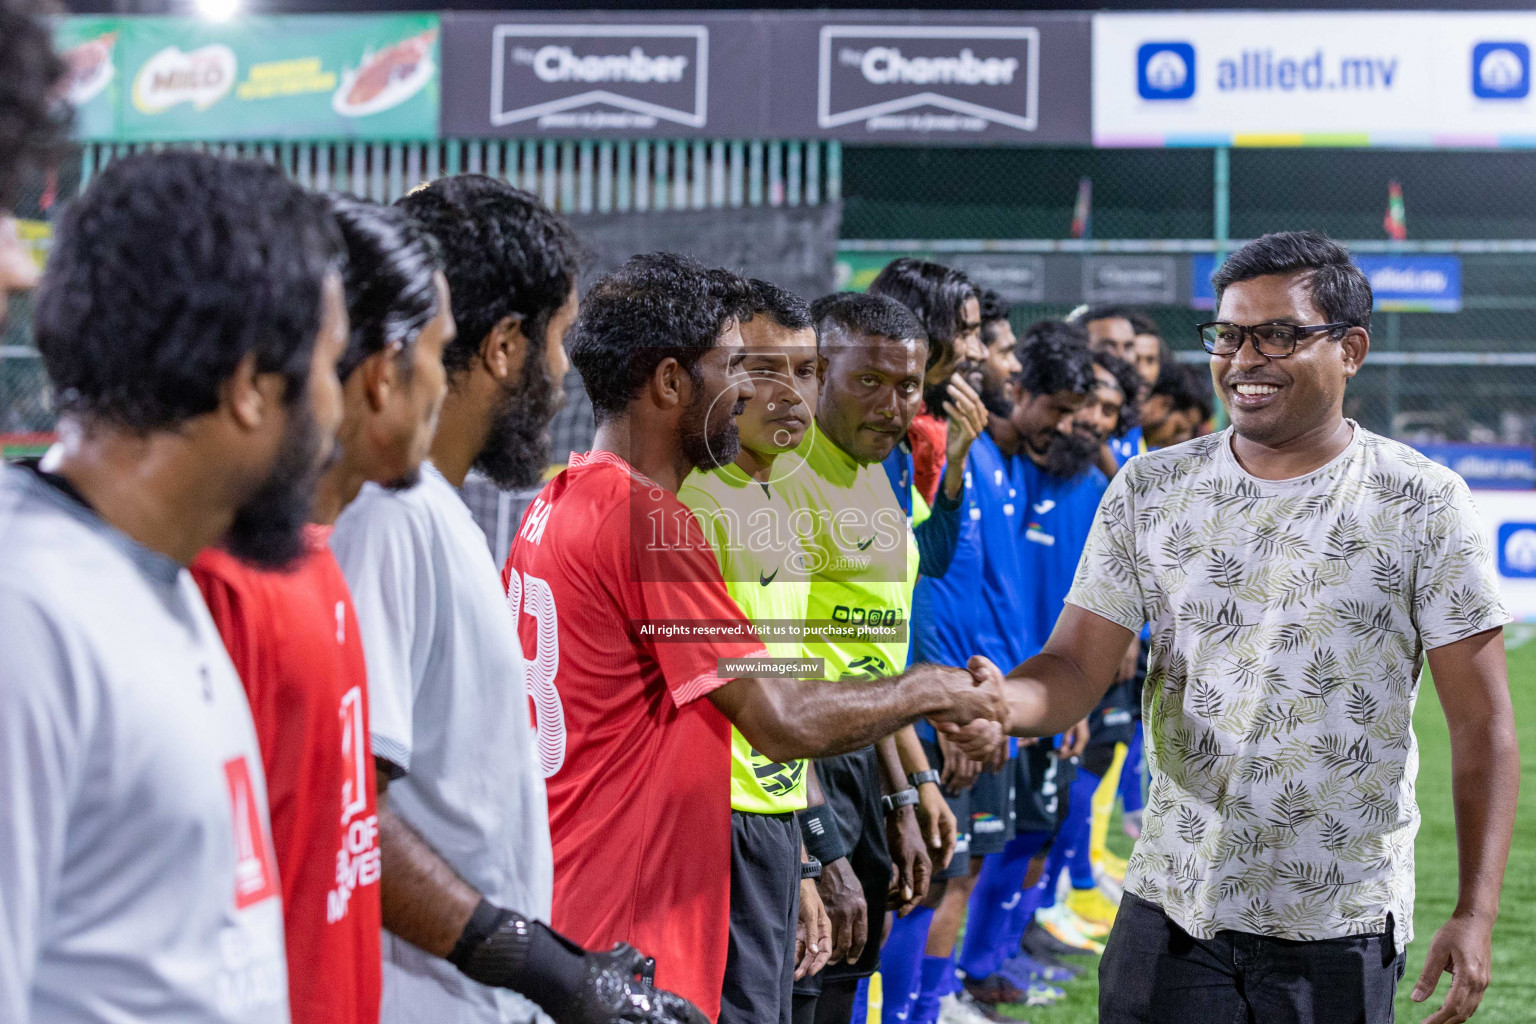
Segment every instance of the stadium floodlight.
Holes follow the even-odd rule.
[[[234,16],[242,6],[241,0],[195,0],[195,6],[199,15],[211,21],[225,21]]]

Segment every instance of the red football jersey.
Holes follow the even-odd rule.
[[[930,506],[934,503],[941,480],[946,457],[948,424],[925,411],[915,416],[909,428],[907,438],[914,460],[914,484]]]
[[[730,877],[730,737],[728,720],[704,696],[727,681],[717,676],[717,659],[761,655],[765,648],[725,589],[715,557],[691,513],[677,498],[610,453],[573,454],[568,468],[546,486],[525,513],[502,575],[523,643],[547,789],[555,868],[552,926],[589,948],[602,949],[624,940],[657,960],[657,985],[684,995],[714,1020],[718,1013],[727,950]],[[692,629],[709,622],[718,627],[708,636],[667,636],[658,626],[669,624]]]
[[[373,758],[371,754],[364,655],[347,585],[326,543],[328,529],[309,528],[309,551],[292,571],[282,573],[254,570],[220,550],[201,552],[191,569],[246,690],[266,773],[271,823],[282,891],[291,1011],[294,1024],[378,1024],[380,1003],[381,965],[378,826]]]

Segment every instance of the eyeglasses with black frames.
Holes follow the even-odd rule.
[[[1256,351],[1267,358],[1284,358],[1293,355],[1300,341],[1310,336],[1326,333],[1332,335],[1354,325],[1342,322],[1309,325],[1269,322],[1252,325],[1243,325],[1221,321],[1214,321],[1196,325],[1204,349],[1212,355],[1233,356],[1239,351],[1247,339],[1252,338]]]

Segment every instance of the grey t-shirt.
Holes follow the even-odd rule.
[[[1134,458],[1116,476],[1102,502],[1067,601],[1136,631],[1149,620],[1152,628],[1143,707],[1152,784],[1143,831],[1126,872],[1125,889],[1157,904],[1190,934],[1207,939],[1223,928],[1301,941],[1383,932],[1392,914],[1399,948],[1412,941],[1417,750],[1411,724],[1424,652],[1509,622],[1500,600],[1487,537],[1462,479],[1407,447],[1354,426],[1353,441],[1337,458],[1314,472],[1291,480],[1262,480],[1245,472],[1230,451],[1231,430]]]
[[[460,496],[433,466],[426,464],[419,484],[399,492],[368,485],[338,520],[330,543],[351,589],[364,646],[368,675],[373,751],[385,770],[400,776],[389,785],[387,801],[469,883],[493,903],[547,921],[550,915],[553,870],[546,798],[524,682],[523,657],[514,622],[483,535]],[[386,934],[383,1021],[512,1021],[529,1019],[530,1005],[514,994],[474,984],[447,962]]]
[[[288,1012],[280,891],[270,839],[263,767],[244,692],[196,587],[182,567],[110,527],[84,505],[30,470],[0,465],[0,1020],[12,1024],[287,1024]]]

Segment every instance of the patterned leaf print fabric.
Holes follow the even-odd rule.
[[[1418,759],[1411,721],[1424,651],[1506,624],[1488,542],[1464,481],[1411,449],[1353,425],[1354,440],[1332,463],[1302,478],[1270,482],[1250,476],[1231,455],[1229,430],[1135,458],[1118,474],[1105,495],[1067,601],[1136,631],[1149,620],[1152,630],[1144,704],[1151,789],[1144,830],[1127,872],[1126,889],[1155,903],[1197,938],[1227,929],[1303,941],[1382,932],[1391,912],[1400,949],[1412,939],[1413,843],[1419,821],[1414,791]]]

